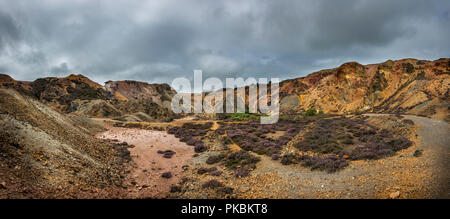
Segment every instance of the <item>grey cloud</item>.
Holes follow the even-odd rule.
[[[11,16],[7,14],[0,11],[0,52],[6,44],[13,44],[20,39],[20,33],[19,29]]]
[[[298,1],[290,0],[278,1],[260,0],[238,1],[207,1],[201,0],[179,1],[33,1],[14,1],[0,0],[0,68],[20,80],[31,80],[45,76],[61,76],[67,72],[83,74],[101,83],[107,80],[117,80],[128,79],[170,83],[174,77],[192,78],[194,69],[202,69],[205,77],[279,77],[283,79],[303,76],[312,71],[335,66],[347,61],[366,63],[409,57],[432,59],[450,56],[449,2],[444,0],[379,0],[375,1],[361,0],[306,0]]]
[[[414,34],[415,28],[406,24],[407,20],[416,16],[427,16],[433,14],[421,13],[430,10],[430,4],[426,1],[419,0],[413,1],[388,1],[384,0],[374,1],[365,1],[346,0],[338,2],[340,4],[328,4],[328,2],[320,1],[320,6],[314,16],[316,22],[312,33],[309,37],[310,44],[312,48],[317,47],[323,49],[327,49],[331,47],[345,48],[352,45],[361,46],[383,46],[405,36]]]
[[[68,64],[64,62],[62,63],[58,66],[56,66],[52,67],[50,71],[51,73],[56,75],[61,76],[71,73],[71,69],[70,71]]]

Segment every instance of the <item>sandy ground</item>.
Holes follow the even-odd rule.
[[[97,134],[97,138],[110,139],[116,139],[122,142],[126,142],[135,146],[129,149],[132,159],[135,165],[131,170],[125,181],[125,185],[128,190],[128,198],[162,198],[166,197],[172,184],[176,184],[179,181],[183,166],[187,160],[191,159],[194,153],[193,147],[189,146],[163,131],[157,131],[140,129],[136,129],[112,127],[108,127],[108,131]],[[159,150],[171,150],[176,152],[172,158],[163,158],[163,155],[156,152]],[[163,172],[172,172],[172,177],[168,179],[160,177]]]

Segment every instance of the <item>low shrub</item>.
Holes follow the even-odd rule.
[[[168,134],[174,134],[176,138],[177,138],[182,142],[186,142],[187,145],[194,146],[194,151],[198,153],[206,151],[207,149],[204,145],[202,141],[197,139],[196,137],[201,137],[206,135],[208,130],[212,127],[213,123],[209,122],[208,123],[202,124],[185,123],[180,127],[174,127],[167,130]]]
[[[211,173],[215,171],[217,171],[217,167],[213,167],[209,168],[202,167],[198,169],[197,172],[198,174],[202,175],[206,173]]]
[[[351,118],[335,115],[331,117],[324,115],[320,117],[302,117],[302,120],[291,120],[287,117],[277,123],[277,125],[263,125],[256,121],[252,121],[245,123],[221,123],[221,126],[215,131],[224,135],[221,140],[228,143],[234,142],[245,151],[251,151],[258,154],[269,156],[274,160],[279,160],[282,164],[287,165],[299,163],[303,165],[309,165],[313,169],[322,170],[330,172],[334,172],[347,166],[349,160],[372,159],[377,159],[394,155],[396,151],[404,149],[410,146],[412,142],[405,138],[401,137],[395,137],[390,131],[378,128],[366,122],[367,116],[360,116]],[[293,145],[299,150],[305,152],[313,152],[319,154],[313,158],[302,160],[297,156],[292,154],[280,155],[284,146],[290,141],[301,131],[313,122],[310,130],[303,134],[303,139]],[[238,172],[236,175],[245,175],[246,169],[238,170],[240,168],[246,167],[251,171],[256,166],[256,162],[251,161],[247,164],[240,161],[246,159],[246,153],[238,154],[228,154],[222,160],[225,166]],[[211,164],[219,162],[220,158],[212,157],[206,162]],[[282,130],[281,136],[269,137],[268,133],[275,133]],[[338,159],[329,158],[327,154],[332,154],[338,157]],[[352,145],[359,145],[356,148]]]
[[[416,150],[413,155],[414,157],[418,157],[422,156],[423,152],[423,150]]]
[[[181,185],[185,184],[187,182],[191,181],[192,179],[187,177],[183,177],[180,182]]]
[[[242,167],[247,166],[254,167],[256,163],[257,163],[261,160],[257,157],[256,157],[245,151],[238,151],[230,153],[224,158],[224,160],[225,166],[230,169],[238,169],[238,167]]]
[[[406,119],[402,120],[403,123],[409,125],[415,125],[415,124],[412,120],[408,119]]]
[[[174,155],[172,154],[165,154],[164,153],[163,158],[167,158],[168,159],[172,157]]]
[[[257,114],[241,113],[234,113],[232,114],[231,115],[231,120],[236,121],[243,121],[254,120],[258,120],[260,116],[256,115]]]
[[[200,153],[206,151],[207,149],[205,146],[201,145],[197,146],[196,147],[195,145],[194,150],[196,153]]]
[[[330,173],[335,172],[348,166],[348,162],[344,159],[337,156],[333,154],[334,155],[329,155],[325,157],[317,156],[312,157],[307,155],[300,158],[302,166],[311,168],[311,170],[317,170],[326,171]]]
[[[317,112],[316,109],[309,109],[305,112],[305,116],[315,116]]]
[[[220,187],[224,186],[223,185],[222,183],[216,180],[211,180],[207,182],[206,182],[201,186],[204,188],[209,188],[214,189]]]
[[[185,144],[192,146],[193,146],[198,142],[195,138],[191,138],[185,142],[187,143]]]
[[[286,154],[281,157],[281,162],[283,165],[287,165],[294,164],[298,163],[298,157],[292,154]]]
[[[183,129],[195,130],[199,129],[202,130],[206,130],[210,129],[213,125],[213,123],[212,122],[208,122],[203,124],[189,123],[185,123],[180,127]]]
[[[208,172],[207,168],[202,168],[204,167],[200,168],[197,170],[197,173],[201,175],[202,175]]]
[[[344,144],[354,144],[353,140],[352,139],[352,138],[347,137],[343,139],[342,142]]]
[[[213,155],[209,157],[208,158],[206,161],[207,164],[214,164],[219,162],[223,160],[225,156],[226,155],[222,153],[218,155]]]
[[[247,151],[252,151],[258,154],[270,156],[273,154],[278,154],[285,145],[304,128],[304,125],[308,123],[304,121],[299,121],[295,123],[286,120],[278,122],[276,126],[272,125],[264,125],[257,122],[253,122],[233,124],[224,124],[218,129],[220,133],[226,133],[226,136],[222,137],[222,141],[225,144],[230,144],[233,142],[240,146],[243,149]],[[269,138],[266,134],[275,133],[278,131],[285,132],[276,139]]]
[[[271,156],[272,160],[277,160],[281,157],[277,154],[274,154]]]
[[[166,158],[170,158],[175,154],[177,153],[171,150],[167,150],[163,151],[162,150],[158,150],[157,153],[159,154],[163,154],[163,157]]]
[[[166,172],[162,173],[161,177],[164,178],[171,178],[172,177],[172,173],[170,172]]]
[[[221,138],[221,142],[222,140],[223,144],[228,145],[232,143],[231,137],[230,139],[228,136],[225,136]]]
[[[386,139],[380,136],[376,136],[368,140],[368,144],[356,148],[351,152],[351,156],[353,160],[371,159],[379,159],[384,157],[393,156],[395,152],[410,147],[413,143],[404,137],[394,138],[390,138]]]
[[[415,68],[413,64],[409,63],[402,63],[402,67],[403,71],[410,74],[414,72]]]
[[[176,134],[178,131],[179,133],[180,127],[174,127],[172,128],[171,128],[167,130],[168,134]]]
[[[170,190],[171,193],[174,193],[181,192],[181,186],[171,185]]]
[[[205,146],[203,142],[199,141],[198,141],[194,143],[194,146],[197,147],[204,147]]]
[[[252,170],[248,167],[247,166],[239,168],[235,171],[234,176],[237,177],[244,177],[248,176],[251,171]]]
[[[218,191],[219,193],[228,194],[232,194],[234,189],[230,187],[221,187],[223,188],[219,188]]]
[[[224,172],[218,170],[210,172],[210,175],[215,176],[219,176]]]
[[[330,172],[334,172],[347,166],[348,162],[342,157],[350,158],[351,160],[374,159],[378,159],[394,155],[396,151],[408,148],[413,143],[404,137],[396,137],[389,131],[385,129],[381,129],[369,124],[365,121],[366,117],[354,118],[339,117],[331,119],[319,120],[312,128],[309,132],[304,134],[304,139],[293,146],[304,152],[310,151],[324,155],[331,154],[338,157],[333,158],[329,156],[302,157],[301,165],[310,167],[315,170],[324,170]],[[287,156],[281,159],[282,164],[286,165],[295,163],[295,159],[291,156]],[[348,146],[358,144],[359,146],[355,148]]]

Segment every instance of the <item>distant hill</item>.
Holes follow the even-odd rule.
[[[107,117],[120,119],[124,119],[128,121],[165,121],[177,116],[170,111],[170,100],[176,93],[168,84],[148,84],[143,82],[127,81],[120,81],[116,82],[108,81],[105,87],[99,84],[82,75],[71,75],[61,78],[52,77],[44,78],[40,78],[32,82],[25,82],[17,81],[7,75],[0,74],[0,88],[14,89],[28,96],[34,97],[46,104],[61,112],[74,114],[89,117]]]
[[[449,120],[449,110],[450,58],[442,58],[434,61],[411,59],[404,59],[395,61],[389,60],[383,63],[364,65],[354,62],[346,63],[336,68],[318,71],[304,77],[282,81],[279,90],[281,109],[282,113],[290,112],[299,113],[311,109],[336,114],[369,112],[404,113],[440,118]],[[9,88],[34,97],[62,112],[77,114],[90,117],[111,117],[129,121],[145,121],[168,120],[178,117],[171,111],[170,102],[176,91],[167,84],[152,84],[136,81],[107,81],[104,86],[100,85],[81,75],[72,75],[62,78],[41,78],[31,82],[17,81],[7,75],[0,74],[0,88]],[[241,98],[248,106],[248,86],[246,92],[245,100]]]

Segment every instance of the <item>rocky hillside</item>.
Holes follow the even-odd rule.
[[[13,89],[25,94],[30,95],[32,95],[32,87],[30,86],[31,82],[23,81],[17,81],[8,75],[0,73],[0,90],[1,88],[8,89]]]
[[[127,121],[151,121],[157,118],[160,120],[167,121],[178,116],[171,111],[171,99],[177,92],[167,84],[150,84],[143,82],[126,80],[124,81],[107,81],[105,84],[105,89],[113,95],[115,100],[115,106],[120,111],[131,113],[128,115],[124,115],[118,119],[120,120]]]
[[[100,85],[81,75],[72,75],[62,78],[49,77],[47,78],[40,78],[31,83],[33,95],[40,100],[57,108],[66,113],[75,111],[77,109],[73,107],[72,102],[76,100],[108,100],[112,99],[111,94],[106,91],[103,86]]]
[[[85,197],[102,196],[95,191],[106,187],[121,186],[121,177],[125,174],[124,163],[131,159],[126,152],[126,146],[98,140],[91,134],[101,130],[102,126],[94,121],[80,117],[67,116],[56,111],[34,98],[24,95],[12,89],[0,89],[0,177],[3,189],[0,188],[0,198],[79,197]],[[103,194],[106,198],[109,194]]]
[[[336,68],[315,72],[305,77],[283,81],[280,85],[281,111],[297,113],[311,108],[326,113],[348,113],[371,112],[403,113],[435,117],[449,120],[449,108],[450,58],[443,58],[435,61],[408,59],[394,61],[390,60],[376,64],[364,65],[354,62],[346,63]],[[176,93],[168,84],[151,84],[135,81],[109,81],[103,86],[96,83],[81,75],[73,75],[63,78],[42,78],[32,82],[26,82],[16,81],[7,75],[0,75],[0,88],[12,88],[22,93],[36,98],[61,112],[90,117],[108,117],[126,121],[151,121],[160,120],[167,121],[177,117],[171,110],[170,101]],[[246,87],[246,97],[236,98],[248,104],[248,87]]]
[[[45,78],[40,78],[32,82],[25,82],[17,81],[7,75],[0,75],[0,88],[4,88],[13,89],[25,95],[36,98],[47,105],[60,112],[73,114],[88,117],[107,117],[130,121],[142,121],[169,120],[175,116],[170,109],[170,103],[171,97],[177,93],[168,84],[148,84],[143,82],[127,81],[120,81],[116,82],[108,81],[105,87],[99,84],[82,75],[72,75],[62,78],[51,77]]]
[[[319,71],[302,78],[283,81],[280,86],[282,109],[299,110],[314,109],[329,113],[376,112],[405,113],[438,117],[448,117],[450,102],[449,96],[450,70],[450,59],[444,58],[433,61],[410,59],[406,59],[395,61],[390,60],[383,63],[367,65],[362,65],[356,62],[346,63],[337,68]]]
[[[126,80],[124,81],[109,81],[105,82],[105,88],[115,96],[119,100],[126,100],[149,99],[161,106],[166,105],[169,101],[169,106],[172,98],[177,92],[167,84],[150,84],[143,82]]]
[[[450,121],[449,109],[450,105],[449,91],[450,77],[450,58],[444,58],[433,61],[406,59],[395,61],[390,60],[377,64],[363,65],[356,62],[346,63],[336,68],[323,70],[312,73],[305,77],[281,81],[279,90],[280,102],[280,110],[282,114],[302,113],[309,109],[314,109],[319,112],[338,114],[370,112],[411,114],[444,119]],[[238,96],[235,101],[245,102],[247,109],[249,104],[248,85],[245,89],[245,96]],[[227,89],[203,93],[205,100],[212,102],[219,101],[214,98],[206,99],[205,95],[212,95],[216,93],[223,93],[223,98]],[[270,86],[268,86],[268,97],[270,97]],[[237,88],[231,92],[237,95]]]

